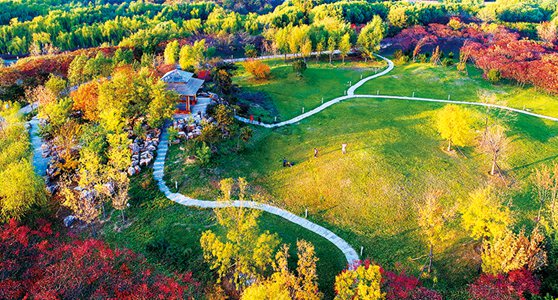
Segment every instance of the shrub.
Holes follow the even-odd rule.
[[[428,55],[424,53],[422,54],[420,54],[417,56],[417,60],[422,63],[424,63],[428,62]]]
[[[22,298],[39,299],[98,299],[102,298],[127,299],[151,299],[155,298],[176,299],[187,299],[195,296],[196,288],[199,284],[192,279],[192,273],[176,274],[175,279],[159,274],[149,267],[145,259],[128,250],[112,249],[103,241],[88,239],[84,241],[73,238],[60,242],[68,238],[52,231],[51,225],[42,221],[37,231],[26,226],[21,226],[14,221],[11,221],[0,228],[0,269],[3,273],[0,277],[0,299],[18,299]]]
[[[246,70],[256,79],[261,80],[268,79],[270,75],[271,71],[269,66],[266,64],[256,60],[249,60],[243,63]]]
[[[303,60],[295,60],[297,61],[293,62],[293,71],[295,71],[299,76],[303,76],[302,75],[307,68],[307,65],[305,61]]]
[[[206,165],[210,161],[211,157],[211,149],[207,146],[205,142],[200,145],[200,146],[195,152],[196,157],[197,157],[202,165]]]
[[[513,299],[526,299],[526,294],[539,295],[540,284],[539,280],[528,270],[515,270],[517,271],[512,271],[507,274],[496,275],[482,274],[474,283],[469,286],[469,291],[471,299],[488,299],[494,300]]]
[[[486,79],[494,83],[499,82],[501,79],[501,74],[499,70],[495,69],[490,69],[485,75]]]
[[[441,62],[442,66],[443,66],[447,67],[453,65],[454,62],[453,61],[451,58],[445,58],[441,60]]]

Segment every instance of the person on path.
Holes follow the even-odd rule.
[[[259,124],[263,123],[262,122],[261,116],[259,118],[258,116],[258,120],[257,118]]]
[[[344,143],[342,145],[342,154],[346,154],[347,151],[346,150],[347,145],[348,144]]]
[[[249,119],[251,124],[252,123],[254,122],[254,116],[252,115],[250,115]]]
[[[314,148],[314,158],[317,158],[318,156],[319,151],[318,150],[317,148]]]

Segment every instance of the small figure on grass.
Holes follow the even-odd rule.
[[[348,144],[344,143],[342,145],[342,154],[346,154],[347,152],[347,145]]]
[[[318,149],[316,148],[314,148],[314,158],[317,158],[319,153]]]

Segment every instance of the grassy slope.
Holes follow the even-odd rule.
[[[331,65],[325,62],[318,63],[314,60],[309,60],[308,68],[302,77],[296,75],[293,71],[290,63],[285,63],[281,60],[265,61],[272,67],[270,80],[264,81],[257,81],[241,67],[235,80],[236,83],[242,86],[244,92],[263,92],[272,99],[272,103],[268,102],[252,105],[250,111],[255,117],[263,115],[262,120],[272,122],[277,115],[279,120],[286,120],[301,114],[303,106],[307,111],[320,105],[322,100],[326,101],[343,95],[350,81],[354,83],[361,79],[361,75],[366,76],[375,72],[375,67],[379,68],[385,66],[384,61],[365,65],[361,63],[348,63],[344,65],[337,61]]]
[[[441,150],[444,144],[432,126],[432,114],[442,105],[391,100],[359,99],[339,104],[296,125],[273,131],[257,128],[253,140],[243,153],[217,157],[212,171],[199,171],[196,167],[183,168],[178,164],[170,164],[169,177],[180,182],[182,191],[203,198],[213,199],[216,195],[215,182],[221,178],[243,176],[269,194],[275,203],[300,214],[308,207],[311,219],[336,230],[356,248],[363,244],[367,256],[389,267],[394,267],[400,263],[415,272],[425,260],[410,260],[426,254],[426,247],[418,231],[415,214],[417,202],[429,186],[447,190],[447,205],[457,205],[472,190],[492,179],[486,176],[489,162],[472,148],[463,149],[468,158],[447,154]],[[513,208],[522,224],[533,218],[534,205],[531,201],[528,178],[533,168],[557,158],[558,125],[530,117],[519,116],[509,124],[513,141],[513,153],[507,163],[509,172],[508,180],[516,182],[510,192]],[[450,240],[437,248],[437,268],[440,273],[440,285],[451,289],[462,284],[474,275],[477,267],[472,254],[473,248],[457,224],[452,224],[453,231]],[[409,72],[424,78],[422,89],[433,88],[432,93],[417,96],[443,97],[443,89],[438,85],[426,85],[431,79],[428,74],[438,72],[438,78],[456,78],[456,72],[448,69],[434,69],[424,64],[397,68],[393,75],[400,77],[384,81],[378,78],[367,85],[381,86],[382,94],[402,94],[403,88],[412,93]],[[518,90],[514,87],[493,87],[483,82],[472,81],[466,84],[448,83],[445,87],[454,90],[455,98],[476,94],[477,84],[485,88]],[[283,156],[296,163],[295,167],[286,169],[280,167]],[[328,83],[317,82],[321,88],[311,92],[317,95],[331,88]],[[349,144],[349,154],[342,157],[339,146],[345,142]],[[313,160],[311,151],[315,147],[320,148],[320,157]],[[545,110],[558,111],[551,98]],[[274,99],[278,107],[288,98]],[[173,149],[169,159],[176,159],[178,151]],[[186,185],[185,173],[191,181]],[[530,99],[534,104],[537,98]]]
[[[131,202],[132,206],[128,211],[131,224],[128,228],[121,230],[115,230],[115,222],[120,222],[120,214],[114,214],[112,221],[105,225],[103,232],[104,237],[109,243],[122,247],[126,247],[143,254],[152,262],[168,273],[176,271],[192,271],[195,277],[204,282],[210,281],[211,277],[208,265],[204,262],[199,241],[203,230],[215,229],[216,223],[212,211],[185,207],[167,200],[157,189],[150,172],[145,172],[139,177],[134,177],[131,192]],[[317,257],[321,259],[317,264],[320,286],[328,298],[332,298],[334,277],[338,273],[345,268],[346,261],[341,251],[324,239],[300,227],[278,217],[265,213],[260,217],[260,228],[278,234],[282,241],[290,245],[291,263],[295,265],[296,249],[296,241],[301,238],[311,242],[315,245]],[[154,250],[149,250],[149,245],[163,245]]]
[[[469,75],[461,74],[456,71],[456,67],[436,67],[429,64],[411,63],[401,66],[397,66],[392,72],[387,75],[368,82],[356,91],[361,94],[376,94],[379,89],[381,94],[390,95],[411,96],[415,91],[415,96],[442,99],[448,99],[448,95],[451,95],[451,100],[470,101],[479,101],[477,90],[483,89],[496,93],[502,104],[519,109],[527,109],[534,112],[551,116],[558,117],[558,98],[542,93],[531,87],[521,88],[511,84],[503,84],[493,85],[482,78],[482,72],[473,67],[469,67]]]

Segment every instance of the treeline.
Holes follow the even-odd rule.
[[[296,0],[288,1],[276,7],[272,12],[261,15],[254,13],[242,13],[225,8],[231,6],[225,2],[224,7],[212,2],[164,4],[148,3],[144,1],[82,6],[56,6],[47,13],[26,21],[24,10],[21,19],[12,19],[9,23],[0,27],[0,53],[18,55],[29,53],[35,54],[52,53],[80,48],[95,47],[103,44],[132,46],[141,48],[149,52],[155,52],[159,43],[174,38],[183,38],[198,34],[213,35],[240,34],[259,35],[264,28],[281,28],[313,23],[324,19],[333,18],[352,24],[366,24],[376,15],[389,22],[395,31],[408,26],[448,20],[451,15],[471,16],[478,10],[476,6],[457,4],[416,4],[384,2],[371,3],[366,1],[340,1],[329,3]],[[16,18],[17,13],[10,16]]]

